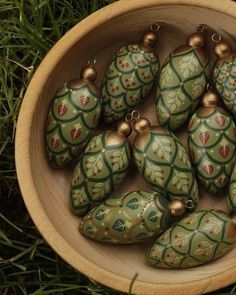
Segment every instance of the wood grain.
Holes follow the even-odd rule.
[[[25,203],[37,227],[48,242],[60,256],[80,272],[103,284],[122,291],[128,291],[132,279],[137,272],[138,276],[133,286],[133,294],[197,294],[209,292],[236,281],[236,248],[223,258],[207,265],[186,270],[158,270],[147,265],[144,256],[148,244],[128,246],[110,246],[94,243],[83,238],[78,232],[79,219],[70,213],[68,205],[68,196],[70,188],[71,174],[71,169],[58,171],[50,168],[46,160],[44,148],[44,129],[46,116],[50,102],[56,90],[60,89],[65,81],[78,77],[80,70],[91,57],[96,58],[99,77],[96,85],[100,85],[105,65],[112,56],[116,49],[124,43],[134,40],[138,40],[151,23],[157,21],[164,22],[156,48],[159,53],[162,63],[172,48],[185,43],[186,36],[196,29],[197,24],[205,23],[220,33],[236,47],[236,34],[235,30],[236,22],[236,4],[227,0],[217,0],[213,1],[197,0],[127,0],[114,3],[98,11],[81,22],[72,29],[56,44],[43,61],[36,72],[28,88],[22,104],[17,126],[16,143],[16,161],[18,178]],[[115,193],[147,188],[148,187],[134,168],[126,181]],[[212,198],[202,191],[200,208],[220,208],[225,209],[225,196]],[[144,116],[148,116],[154,125],[156,121],[152,94],[140,110]],[[186,137],[184,129],[176,134],[186,143]],[[209,38],[208,51],[211,55],[211,62],[215,61],[212,52],[211,43]]]

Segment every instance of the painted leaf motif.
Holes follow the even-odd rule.
[[[130,200],[126,203],[126,205],[127,207],[133,210],[136,210],[137,209],[139,205],[139,201],[138,198],[134,198]]]
[[[145,233],[139,233],[136,237],[136,239],[141,240],[146,240],[147,236]]]
[[[112,162],[111,160],[112,166],[114,171],[119,170],[125,167],[125,166],[128,161],[124,147],[122,150],[116,151],[112,154],[111,158]]]
[[[141,170],[143,165],[143,159],[141,155],[139,153],[135,152],[134,155],[135,160],[135,164],[136,164],[138,169]]]
[[[173,244],[176,246],[182,247],[186,245],[188,241],[188,235],[182,232],[179,232],[175,235],[174,239],[175,237]]]
[[[84,192],[84,187],[83,187],[80,189],[72,190],[72,196],[73,204],[74,206],[83,205],[86,201],[87,203],[85,192],[84,194],[85,190]]]
[[[87,173],[88,176],[94,176],[99,172],[100,172],[103,167],[103,162],[100,160],[102,156],[100,155],[97,157],[92,157],[94,156],[88,157],[88,159],[86,161],[85,169]]]
[[[60,117],[65,115],[68,111],[68,110],[67,106],[62,104],[62,106],[61,104],[58,108],[58,114]]]
[[[193,224],[197,222],[199,217],[199,214],[193,214],[187,217],[182,220],[182,223],[187,224]]]
[[[180,261],[182,257],[180,256],[176,256],[178,255],[174,252],[169,252],[165,260],[166,260],[166,262],[170,264],[175,265],[179,264]]]
[[[82,106],[86,106],[90,101],[90,98],[88,97],[83,95],[82,97],[81,95],[80,101],[82,105]]]
[[[110,184],[109,180],[103,182],[99,182],[95,184],[94,184],[92,188],[94,198],[95,197],[102,197],[107,194],[110,190]]]
[[[121,232],[125,231],[125,221],[121,219],[117,219],[112,227],[115,231]]]
[[[160,78],[160,85],[161,87],[165,87],[165,86],[169,81],[173,71],[169,63],[162,69],[162,70]]]
[[[202,89],[204,88],[205,84],[205,80],[203,74],[202,76],[198,78],[194,81],[193,82],[191,85],[191,93],[193,97],[198,98],[202,93]]]
[[[225,158],[227,157],[230,151],[230,148],[226,145],[221,147],[220,146],[219,152],[222,157]]]
[[[92,140],[91,140],[86,148],[86,151],[91,151],[95,148],[99,146],[101,143],[101,139],[100,137],[96,137]]]
[[[162,137],[158,138],[155,138],[153,143],[152,146],[152,150],[155,154],[156,152],[160,158],[169,161],[171,160],[172,150],[171,141],[169,139]]]
[[[81,134],[81,131],[79,129],[73,128],[71,131],[71,138],[74,140],[79,138]]]
[[[155,248],[154,246],[151,253],[151,257],[155,258],[153,259],[158,259],[160,260],[162,256],[163,250],[164,248],[158,245],[155,245]]]
[[[225,118],[222,116],[220,115],[215,118],[215,122],[220,126],[223,127],[225,123]]]
[[[53,149],[57,149],[60,145],[60,141],[58,137],[57,138],[56,136],[52,138],[51,141],[51,145]]]
[[[181,106],[181,105],[185,103],[185,100],[186,98],[184,94],[181,89],[180,87],[177,91],[175,91],[169,92],[167,97],[166,97],[169,108],[171,112],[174,112],[178,110]]]
[[[209,134],[205,131],[204,131],[200,133],[199,138],[201,142],[205,145],[208,141],[209,139]]]
[[[104,219],[105,213],[103,209],[99,209],[96,213],[95,218],[99,220],[100,221]]]
[[[198,71],[199,69],[199,63],[196,57],[193,53],[192,53],[185,56],[181,59],[179,63],[180,65],[180,71],[182,72],[183,78],[187,78],[191,75]]]
[[[91,226],[87,226],[89,227],[86,227],[85,231],[88,236],[92,236],[94,233],[93,227]]]
[[[179,150],[178,151],[179,158],[180,160],[185,166],[190,167],[189,163],[190,165],[189,160],[187,154],[184,148],[180,145],[178,145]]]
[[[189,182],[188,176],[187,174],[182,172],[178,172],[176,169],[174,172],[174,177],[173,175],[172,182],[174,186],[176,186],[179,191],[188,192],[188,188]]]
[[[217,219],[218,218],[212,217],[208,217],[210,218],[207,218],[206,222],[203,228],[204,230],[210,234],[219,234],[221,232],[222,226],[222,221]]]
[[[151,211],[148,216],[148,220],[152,222],[157,222],[157,215],[155,211]]]
[[[163,182],[163,178],[162,173],[163,170],[158,166],[148,161],[147,160],[146,165],[145,174],[149,179],[155,183],[160,184],[164,183]]]
[[[205,241],[200,241],[199,246],[198,244],[199,248],[196,250],[195,250],[194,254],[198,256],[204,257],[205,256],[209,256],[211,255],[213,250],[211,249],[215,246],[213,244],[212,246],[209,242]]]
[[[203,170],[206,174],[211,175],[212,174],[214,169],[212,165],[211,164],[207,164],[203,166]]]

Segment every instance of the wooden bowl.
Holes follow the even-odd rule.
[[[81,68],[92,57],[96,58],[99,77],[96,83],[99,85],[103,76],[105,66],[118,47],[127,42],[140,39],[141,35],[152,23],[157,21],[164,22],[156,48],[159,53],[162,62],[171,50],[177,46],[185,43],[186,36],[196,29],[197,24],[206,23],[224,36],[236,49],[236,4],[227,0],[216,0],[212,1],[198,0],[126,0],[117,2],[98,11],[81,22],[72,29],[53,47],[37,70],[29,86],[23,102],[18,120],[16,142],[16,160],[18,177],[23,197],[27,207],[37,227],[48,242],[60,256],[76,269],[100,283],[122,291],[128,291],[131,281],[137,272],[138,276],[134,283],[132,291],[136,294],[196,294],[205,293],[227,285],[236,281],[236,248],[221,259],[203,266],[185,270],[168,270],[156,269],[148,265],[145,260],[145,255],[147,244],[127,246],[112,246],[95,243],[82,237],[78,231],[79,219],[71,214],[68,204],[68,198],[72,174],[70,170],[63,170],[57,171],[50,168],[45,156],[44,135],[44,127],[50,101],[58,89],[62,86],[64,82],[78,76]],[[127,179],[115,193],[140,189],[148,187],[134,169],[132,175],[132,183]],[[199,208],[220,208],[225,209],[225,196],[212,198],[202,191]],[[155,125],[155,114],[151,96],[141,108],[142,114],[148,116]],[[212,53],[211,42],[209,37],[209,52],[213,62],[215,58]],[[179,131],[178,135],[185,141],[184,131]]]

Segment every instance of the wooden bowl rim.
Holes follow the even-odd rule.
[[[146,7],[175,5],[178,6],[182,5],[200,7],[223,13],[232,17],[236,17],[236,4],[229,0],[222,9],[222,0],[209,1],[201,0],[126,0],[125,6],[122,0],[105,7],[97,11],[77,24],[60,39],[49,52],[41,63],[34,75],[29,85],[23,100],[20,111],[17,124],[15,147],[15,154],[17,175],[22,195],[27,208],[36,226],[52,248],[69,264],[85,275],[100,283],[121,291],[127,292],[131,283],[130,279],[110,272],[95,264],[81,255],[72,248],[57,231],[44,210],[34,183],[33,176],[31,171],[30,148],[30,134],[36,103],[42,87],[45,83],[49,74],[60,59],[75,42],[106,21],[133,10],[138,10]],[[185,283],[173,283],[167,284],[153,283],[149,283],[141,281],[137,278],[134,283],[132,291],[136,294],[172,294],[200,294],[212,291],[218,289],[235,282],[236,266],[222,272],[207,278]]]

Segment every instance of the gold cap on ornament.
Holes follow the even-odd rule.
[[[205,43],[206,43],[206,39],[204,35],[203,34],[199,32],[194,32],[196,33],[193,33],[188,37],[187,44],[192,47],[196,48],[200,48],[204,47]]]
[[[151,128],[151,125],[149,120],[143,117],[140,118],[136,121],[135,121],[134,125],[134,129],[136,133],[140,134],[147,131]]]
[[[224,40],[219,41],[217,44],[216,44],[214,48],[214,52],[217,57],[221,58],[231,55],[232,51],[232,47],[231,47],[230,43]]]
[[[90,64],[86,67],[82,69],[80,74],[82,79],[88,80],[92,82],[94,82],[96,80],[97,76],[97,72],[94,66],[94,65],[96,62],[97,61],[93,60],[93,65],[89,60],[88,64]]]
[[[121,135],[126,138],[127,137],[131,134],[132,130],[132,129],[131,125],[127,122],[126,121],[122,121],[118,123],[117,126],[117,132]]]
[[[177,200],[171,200],[170,203],[169,210],[170,208],[171,215],[176,216],[182,216],[185,212],[185,205],[184,201],[176,199]]]
[[[201,102],[201,105],[205,107],[213,107],[218,105],[219,103],[219,99],[218,95],[213,91],[209,90],[203,95]]]

